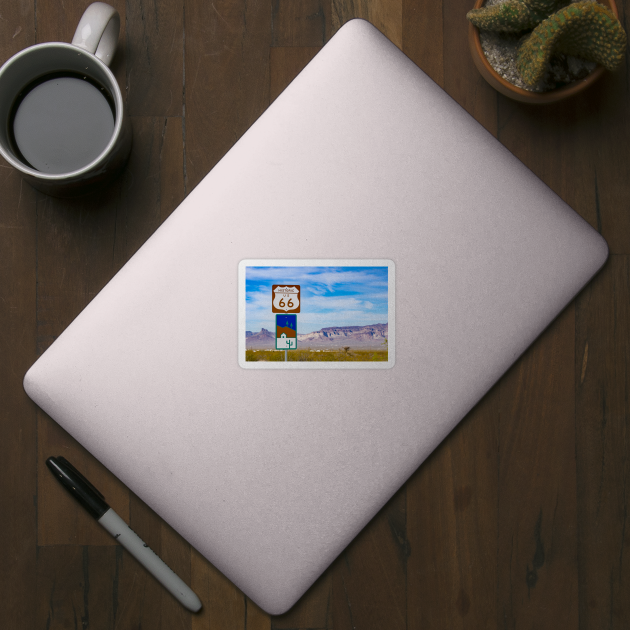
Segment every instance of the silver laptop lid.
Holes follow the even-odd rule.
[[[604,240],[376,29],[356,19],[343,27],[276,101],[26,374],[27,394],[261,607],[274,615],[288,609],[603,264],[608,254]],[[337,353],[337,361],[249,361],[270,356],[272,341],[291,352]],[[288,298],[273,311],[277,295]]]

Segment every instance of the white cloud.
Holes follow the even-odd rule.
[[[336,270],[324,267],[285,267],[269,268],[247,267],[247,280],[257,282],[268,281],[269,285],[256,291],[247,291],[246,310],[247,330],[258,332],[262,327],[272,330],[275,325],[275,316],[271,311],[271,284],[286,283],[302,284],[301,312],[298,316],[298,332],[302,334],[333,326],[366,325],[388,322],[388,303],[387,278],[365,268]],[[339,295],[343,292],[350,295]]]
[[[279,282],[292,282],[296,283],[305,282],[312,284],[325,286],[329,291],[339,285],[359,284],[373,287],[380,286],[387,286],[387,278],[375,273],[368,269],[362,270],[359,266],[356,271],[330,271],[323,267],[277,267],[271,268],[247,267],[247,280],[268,281],[275,284]]]

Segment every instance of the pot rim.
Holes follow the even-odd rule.
[[[583,90],[598,80],[603,74],[605,70],[600,64],[588,75],[584,79],[544,92],[532,92],[519,87],[509,82],[496,72],[487,59],[483,51],[480,40],[479,29],[468,21],[468,32],[469,44],[474,63],[482,76],[492,87],[509,98],[523,102],[537,103],[541,104],[555,102],[569,97]],[[614,0],[605,0],[601,4],[608,6],[618,19],[618,12]],[[483,7],[485,0],[476,0],[473,8],[477,9]]]

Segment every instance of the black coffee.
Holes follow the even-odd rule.
[[[105,88],[80,75],[66,74],[56,74],[41,78],[27,86],[18,97],[14,106],[11,129],[16,152],[23,161],[35,169],[44,173],[57,174],[72,172],[84,167],[98,157],[106,147],[112,137],[114,129],[114,109],[111,97]]]

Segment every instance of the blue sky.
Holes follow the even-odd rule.
[[[265,328],[273,332],[275,328],[275,315],[271,312],[273,284],[301,285],[301,312],[297,315],[298,333],[302,334],[333,326],[357,326],[381,323],[388,323],[388,267],[309,267],[299,266],[295,267],[246,267],[246,330],[256,333]]]

